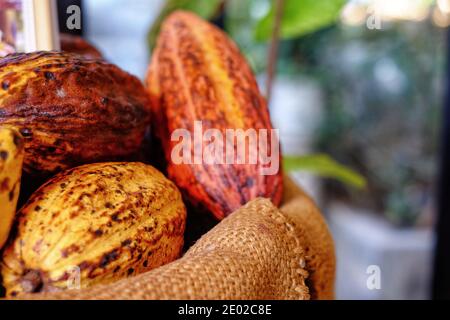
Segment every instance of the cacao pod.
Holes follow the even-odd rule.
[[[62,51],[65,51],[73,53],[79,54],[87,58],[102,58],[102,54],[98,49],[81,37],[72,34],[60,33],[60,42]],[[16,52],[14,48],[5,43],[0,40],[0,58],[4,57],[8,55]]]
[[[100,51],[90,43],[83,38],[78,36],[69,34],[62,33],[60,34],[61,50],[64,51],[79,54],[87,58],[92,58],[99,59],[103,57]]]
[[[180,144],[171,135],[178,130],[183,128],[195,137],[196,125],[200,120],[205,132],[211,129],[219,130],[225,138],[229,129],[240,130],[246,133],[252,130],[257,133],[272,129],[267,104],[259,89],[251,69],[235,44],[219,29],[191,13],[179,11],[169,16],[163,24],[147,75],[147,85],[152,101],[152,117],[154,133],[158,138],[164,151],[168,175],[178,186],[192,203],[208,210],[218,219],[223,218],[249,201],[258,197],[270,198],[276,206],[280,203],[282,194],[282,174],[281,169],[268,175],[261,174],[262,164],[258,163],[231,161],[221,161],[225,157],[219,157],[219,161],[202,162],[174,161],[173,154]],[[189,150],[184,150],[184,156],[194,154],[201,144],[206,141],[191,142]],[[263,148],[255,150],[249,147],[245,152],[245,159],[256,156],[258,160]],[[278,147],[278,139],[267,141],[266,149],[273,150]],[[221,145],[228,146],[231,141],[227,138]],[[275,158],[280,167],[280,153]],[[240,145],[230,148],[236,150]],[[229,156],[228,147],[225,154]]]
[[[182,250],[186,216],[186,210],[177,187],[162,174],[151,166],[140,163],[104,163],[86,165],[60,173],[34,193],[30,200],[17,214],[17,225],[13,233],[16,233],[4,250],[1,265],[1,272],[8,297],[19,295],[23,293],[44,292],[67,289],[72,276],[79,279],[79,288],[89,287],[96,284],[113,282],[119,279],[147,271],[172,261],[179,257]]]
[[[0,125],[18,127],[25,139],[25,153],[24,168],[27,173],[46,175],[82,164],[96,162],[121,160],[139,149],[149,122],[150,115],[148,94],[139,80],[115,66],[99,60],[87,59],[75,54],[60,52],[38,52],[27,54],[12,54],[0,60]]]
[[[3,128],[0,127],[0,248],[3,246],[8,237],[12,223],[15,217],[16,209],[21,183],[22,167],[24,155],[24,149],[23,140],[19,133],[16,130]]]

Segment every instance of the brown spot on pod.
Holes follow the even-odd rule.
[[[9,192],[8,197],[8,198],[11,203],[14,199],[15,193],[15,188],[14,188]]]
[[[3,90],[7,91],[9,89],[10,85],[10,83],[6,81],[3,81],[1,86]]]
[[[23,141],[21,136],[15,131],[13,131],[12,134],[13,141],[14,145],[18,148],[22,148],[23,144]]]
[[[68,247],[61,250],[61,256],[65,258],[66,258],[73,253],[79,252],[80,251],[80,247],[78,245],[74,244],[73,244]]]
[[[132,240],[130,239],[129,239],[122,241],[121,245],[124,246],[122,247],[129,246],[132,242]]]
[[[28,128],[22,128],[21,127],[20,132],[23,136],[24,137],[32,137],[32,130]]]
[[[4,178],[0,183],[0,192],[3,192],[11,190],[9,189],[9,185],[10,179],[8,178]]]
[[[106,208],[109,209],[113,209],[114,207],[114,205],[110,202],[106,202],[105,205]]]
[[[9,155],[7,151],[3,150],[1,150],[0,153],[0,159],[4,161],[6,161],[8,159],[8,155]]]
[[[101,237],[103,235],[103,231],[100,229],[98,229],[93,232],[93,233],[95,237]]]
[[[44,73],[45,78],[48,80],[55,80],[56,78],[54,74],[55,73],[49,72],[48,71]]]
[[[103,256],[100,263],[100,267],[104,268],[108,266],[107,265],[113,261],[115,261],[119,256],[119,252],[118,254],[117,250],[114,250],[108,253]]]

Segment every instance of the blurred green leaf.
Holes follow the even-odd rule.
[[[299,37],[317,31],[322,28],[329,26],[336,22],[340,14],[342,8],[345,4],[347,0],[285,0],[284,8],[284,12],[281,24],[280,37],[283,39],[289,39]],[[268,13],[257,25],[255,31],[255,38],[259,41],[265,41],[270,39],[272,34],[275,8],[273,4],[271,9]]]
[[[217,12],[222,0],[166,0],[165,4],[162,9],[158,17],[155,21],[150,30],[148,36],[148,41],[151,49],[153,49],[156,43],[156,40],[160,31],[161,26],[165,18],[173,12],[177,10],[183,10],[190,11],[195,13],[201,17],[208,20],[212,18]]]
[[[344,166],[338,163],[327,155],[319,154],[317,155],[311,155],[291,157],[284,157],[283,160],[284,169],[287,171],[308,171],[323,177],[332,178],[346,184],[360,189],[365,188],[367,183],[365,178],[351,169]]]

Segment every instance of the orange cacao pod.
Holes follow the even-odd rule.
[[[219,29],[191,13],[179,11],[172,14],[163,24],[147,77],[147,85],[152,101],[152,117],[154,134],[159,140],[164,151],[168,175],[178,186],[192,204],[208,210],[218,219],[223,218],[249,201],[258,197],[270,198],[277,206],[280,202],[282,193],[282,173],[280,167],[280,153],[271,152],[279,168],[269,174],[261,174],[264,166],[259,157],[265,151],[272,151],[279,147],[278,138],[274,138],[267,103],[260,93],[257,83],[251,69],[235,44]],[[174,157],[180,145],[180,134],[174,140],[174,133],[181,129],[187,131],[193,140],[183,148],[180,157],[191,161],[175,161]],[[213,141],[222,137],[223,154],[214,161],[205,162],[205,152],[211,145],[220,146]],[[248,133],[253,132],[257,134],[258,144],[262,141],[259,133],[269,132],[265,150],[258,145],[254,149],[254,139],[242,134],[240,141],[237,133]],[[229,162],[224,160],[233,151],[238,157],[239,141],[248,144],[244,152],[246,161],[233,160]],[[203,133],[213,133],[214,138],[208,140],[204,134],[198,139],[199,120]],[[234,130],[235,134],[232,142],[228,137],[229,130]],[[199,149],[200,157],[195,157]],[[249,161],[256,157],[259,161]]]

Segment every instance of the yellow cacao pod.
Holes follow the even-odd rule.
[[[19,211],[16,234],[3,253],[1,268],[3,283],[9,297],[24,293],[45,292],[77,288],[83,288],[102,283],[108,283],[147,271],[172,261],[179,257],[182,250],[186,216],[186,210],[177,187],[151,166],[140,163],[102,163],[82,166],[59,174],[33,194],[28,203]]]
[[[21,183],[22,167],[24,155],[24,146],[22,137],[15,129],[0,127],[0,248],[3,246],[8,237],[12,223],[15,217],[16,209]]]

